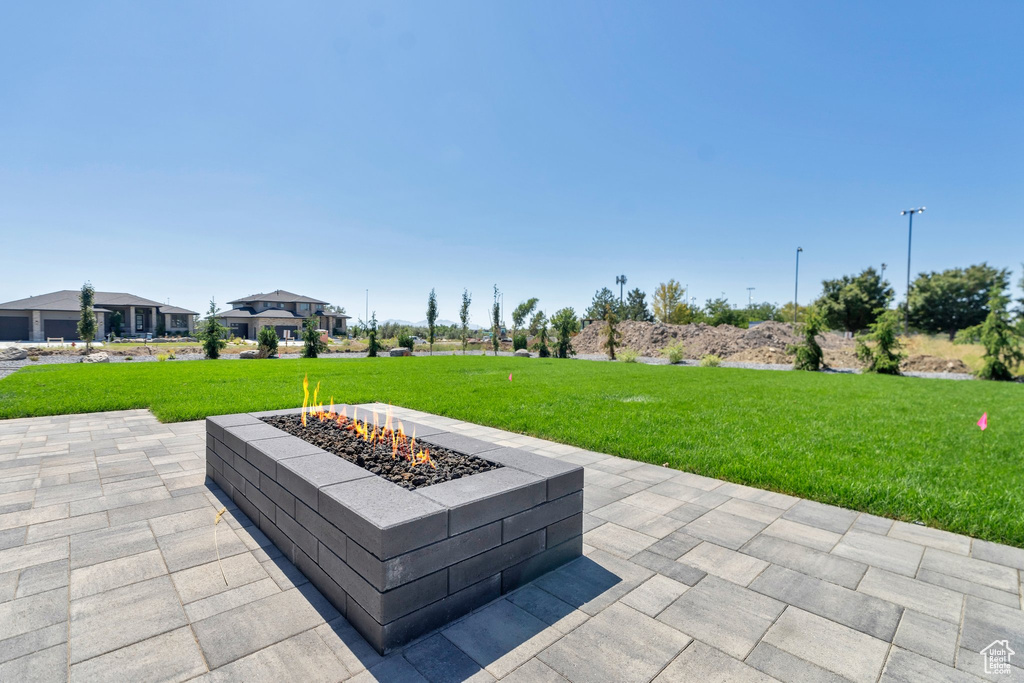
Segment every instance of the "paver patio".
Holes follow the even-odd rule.
[[[161,425],[147,410],[0,421],[0,681],[102,680],[507,681],[800,681],[1024,680],[1024,669],[985,677],[981,648],[1005,638],[1024,662],[1024,616],[1021,585],[1024,551],[939,531],[426,414],[395,408],[395,415],[586,466],[584,557],[385,657],[380,657],[205,475],[203,422]],[[229,510],[216,529],[212,521],[222,506]]]

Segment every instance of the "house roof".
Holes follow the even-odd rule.
[[[198,312],[178,307],[164,305],[160,307],[160,313],[173,314],[198,315]]]
[[[257,313],[252,307],[243,307],[241,308],[224,310],[217,314],[218,318],[235,319],[262,318],[265,319],[296,319],[300,320],[305,317],[290,310],[278,309],[268,309]]]
[[[276,290],[269,293],[260,293],[227,302],[230,305],[244,303],[253,303],[263,301],[269,302],[298,303],[312,303],[326,305],[329,303],[324,301],[282,290]]]
[[[9,302],[0,303],[0,310],[78,311],[80,307],[80,290],[61,290],[56,292],[35,296]],[[94,310],[102,312],[110,312],[104,307],[125,306],[156,307],[166,312],[181,312],[194,313],[185,309],[167,310],[174,308],[161,303],[131,294],[118,292],[106,292],[96,291]]]

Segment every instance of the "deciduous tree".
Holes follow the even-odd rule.
[[[494,355],[497,355],[500,345],[500,340],[501,328],[500,317],[501,309],[499,301],[499,290],[496,284],[494,286],[494,298],[492,310],[492,343]]]
[[[471,296],[468,290],[464,289],[460,311],[460,337],[462,345],[462,349],[465,356],[467,346],[469,318],[469,310],[471,302]]]
[[[428,297],[428,301],[426,313],[426,318],[428,330],[428,342],[430,355],[432,355],[432,348],[435,338],[435,328],[437,316],[437,304],[435,290],[432,288]]]
[[[948,269],[942,272],[921,273],[913,283],[909,300],[909,321],[912,326],[928,332],[946,332],[952,340],[958,330],[978,325],[984,321],[989,312],[988,304],[993,291],[1004,292],[1009,284],[1009,270],[993,268],[983,263],[965,268]]]
[[[829,328],[856,332],[867,329],[877,318],[880,313],[887,309],[894,295],[894,291],[873,267],[869,267],[856,276],[846,275],[837,279],[823,281],[823,293],[815,303]]]
[[[686,311],[680,307],[685,307],[684,292],[682,285],[671,278],[667,283],[660,283],[655,290],[652,300],[654,317],[659,321],[664,323],[681,324],[678,319],[685,315]]]
[[[539,299],[534,297],[520,303],[512,312],[513,328],[513,340],[519,329],[523,327],[526,318],[532,314],[536,308]]]

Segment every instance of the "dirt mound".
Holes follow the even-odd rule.
[[[790,358],[778,360],[786,355],[787,347],[799,341],[790,324],[775,322],[765,322],[747,330],[728,325],[712,326],[702,323],[683,325],[629,321],[624,321],[617,326],[621,334],[621,345],[635,350],[644,356],[659,356],[664,348],[679,341],[685,346],[685,358],[699,359],[708,354],[717,355],[725,359],[759,362],[791,362]],[[588,326],[572,341],[577,353],[603,353],[606,334],[606,323],[600,322]],[[852,356],[853,342],[834,333],[822,336],[821,343],[824,349],[848,351]]]
[[[904,372],[926,372],[949,373],[961,373],[970,374],[970,369],[959,359],[946,359],[935,356],[927,355],[911,355],[900,364],[900,370]]]

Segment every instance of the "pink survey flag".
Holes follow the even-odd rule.
[[[985,412],[977,422],[977,426],[983,431],[987,429],[987,412]]]
[[[512,379],[512,373],[510,373],[508,377],[508,379],[511,383]]]

